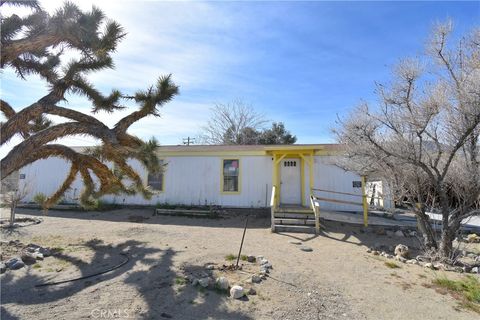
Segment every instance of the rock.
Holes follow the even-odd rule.
[[[206,278],[202,278],[198,280],[198,282],[202,287],[206,288],[208,287],[210,282],[210,278],[208,277],[204,277]]]
[[[386,257],[387,255],[388,254],[384,251],[383,250],[380,254],[380,256],[382,256]]]
[[[36,259],[37,260],[44,260],[44,258],[43,254],[39,253],[40,252],[37,252],[33,253],[33,255]]]
[[[199,280],[196,278],[194,278],[191,283],[192,283],[193,286],[195,286],[199,284]]]
[[[262,258],[261,260],[256,260],[259,261],[260,266],[261,265],[264,265],[270,262],[266,259]]]
[[[243,297],[245,294],[243,287],[242,287],[238,285],[235,285],[231,287],[230,292],[230,296],[235,299],[239,299]]]
[[[394,236],[394,232],[390,230],[386,230],[386,235],[389,237],[393,237]]]
[[[480,273],[479,270],[480,272],[480,268],[478,267],[474,267],[471,269],[471,273]]]
[[[247,258],[247,261],[250,263],[254,263],[256,260],[255,256],[251,255],[250,254]]]
[[[248,292],[246,293],[249,295],[256,295],[256,290],[253,288],[249,288]]]
[[[473,253],[468,253],[467,252],[466,257],[470,258],[474,260],[477,258],[477,255]]]
[[[269,270],[266,268],[262,268],[260,271],[260,275],[265,276],[269,273]]]
[[[6,262],[5,264],[8,269],[15,270],[22,268],[25,266],[25,263],[21,260],[17,258],[12,258],[7,261]]]
[[[4,264],[6,263],[1,262],[0,265],[0,273],[2,274],[6,272],[7,268],[8,267]]]
[[[417,236],[417,232],[413,230],[408,233],[410,237],[416,237]]]
[[[8,269],[11,269],[11,265],[12,267],[16,262],[20,261],[19,258],[13,257],[15,258],[12,258],[6,261],[5,264]]]
[[[401,244],[400,244],[395,247],[394,253],[396,256],[400,256],[404,258],[408,258],[409,256],[409,251],[410,253],[408,246]]]
[[[214,265],[207,265],[205,268],[208,270],[214,270],[215,266],[214,268]]]
[[[420,263],[415,259],[411,259],[406,261],[407,264],[417,265]]]
[[[395,257],[393,255],[389,254],[388,253],[385,257],[388,259],[392,259]]]
[[[404,233],[400,230],[398,230],[393,234],[397,237],[405,237]]]
[[[401,256],[398,255],[396,256],[395,257],[396,260],[401,262],[404,263],[408,260],[407,259]]]
[[[307,252],[310,252],[314,250],[310,247],[306,246],[302,246],[301,245],[300,250]]]
[[[167,313],[162,312],[160,315],[162,318],[172,318],[172,315],[171,315]]]
[[[227,291],[229,288],[230,287],[228,279],[224,277],[218,277],[216,281],[216,287],[221,290]]]
[[[366,252],[369,253],[373,252],[372,251],[371,247],[370,249],[369,247]]]
[[[431,263],[425,263],[424,266],[424,268],[426,268],[434,270],[436,269],[434,265]]]
[[[256,261],[259,262],[264,259],[264,256],[258,255],[260,256],[256,256]]]
[[[371,253],[373,253],[373,255],[379,255],[380,254],[379,251],[375,250]]]
[[[479,236],[476,234],[472,233],[467,236],[466,240],[471,243],[480,242],[480,236]]]
[[[33,254],[26,251],[23,251],[21,255],[21,260],[26,264],[33,264],[35,263],[37,259],[36,258]]]
[[[296,245],[300,245],[303,243],[300,241],[291,240],[289,241],[288,242],[288,243]]]
[[[370,227],[363,227],[361,228],[360,229],[360,233],[370,233],[372,232],[372,228]]]
[[[47,248],[42,247],[35,244],[28,244],[26,248],[29,252],[36,252],[41,253],[44,257],[48,257],[51,256],[51,253],[49,249]],[[30,250],[34,249],[33,250],[33,251]]]
[[[252,283],[260,283],[262,279],[261,278],[259,275],[252,275],[251,279]]]
[[[376,230],[376,234],[379,235],[386,235],[386,232],[384,228],[379,228]]]

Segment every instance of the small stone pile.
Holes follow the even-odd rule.
[[[49,248],[42,247],[38,245],[34,244],[29,244],[25,246],[17,240],[13,240],[8,242],[2,242],[2,246],[6,246],[10,248],[10,252],[12,248],[17,252],[18,256],[14,256],[10,258],[4,262],[0,262],[0,272],[3,273],[9,270],[17,270],[22,268],[26,265],[30,265],[35,263],[39,260],[43,260],[45,258],[50,256],[51,252]]]
[[[208,289],[214,289],[230,293],[230,297],[234,299],[240,299],[246,295],[252,295],[256,294],[256,290],[253,288],[245,289],[242,285],[238,284],[231,285],[229,280],[224,276],[222,276],[215,278],[213,271],[216,269],[222,272],[241,270],[241,265],[237,268],[234,264],[230,265],[223,265],[217,269],[212,263],[205,266],[205,271],[199,273],[195,276],[189,275],[184,278],[194,286],[199,286]],[[248,256],[246,260],[250,263],[257,263],[259,266],[259,272],[251,275],[251,277],[246,281],[247,283],[258,284],[267,279],[268,275],[273,268],[272,264],[262,256]]]
[[[371,253],[374,255],[382,256],[388,259],[394,259],[400,262],[408,264],[420,265],[427,269],[436,270],[442,270],[458,272],[463,273],[480,273],[480,256],[473,253],[463,253],[462,255],[474,261],[473,265],[466,263],[460,265],[455,265],[453,266],[437,262],[431,261],[428,257],[419,255],[415,258],[411,259],[410,256],[410,250],[407,245],[400,244],[395,247],[394,251],[394,255],[388,253],[384,251],[380,251],[373,248],[367,249],[367,253]]]

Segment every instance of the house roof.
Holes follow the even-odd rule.
[[[262,151],[285,150],[324,150],[333,151],[340,150],[341,145],[337,144],[294,144],[292,145],[192,145],[188,146],[184,145],[167,145],[159,147],[159,151],[166,151],[164,152],[173,151],[180,152],[184,151],[187,152],[230,151]]]
[[[159,146],[158,151],[159,155],[170,156],[181,156],[220,155],[224,156],[237,155],[264,155],[276,153],[299,153],[303,152],[308,153],[313,153],[319,155],[335,154],[342,150],[342,146],[339,144],[295,144],[291,145],[192,145],[188,146],[184,145],[167,145]],[[73,147],[71,148],[77,151],[81,152],[87,147]]]

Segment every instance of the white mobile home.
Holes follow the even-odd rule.
[[[141,196],[113,195],[104,197],[104,201],[120,204],[130,204],[153,205],[161,203],[191,205],[216,205],[228,207],[269,207],[272,193],[272,187],[276,185],[276,200],[279,205],[294,205],[306,207],[310,206],[310,194],[313,189],[329,190],[352,194],[362,195],[361,178],[357,175],[334,166],[340,150],[339,144],[313,144],[309,145],[258,145],[160,146],[157,153],[166,166],[163,174],[149,175],[139,163],[132,162],[132,166],[140,172],[146,183],[157,192],[149,201]],[[38,161],[20,170],[20,183],[29,183],[30,197],[27,201],[31,201],[36,193],[52,194],[63,181],[69,170],[69,164],[64,160],[55,158]],[[78,178],[64,196],[66,202],[75,202],[82,189],[82,181]],[[362,209],[352,205],[330,202],[321,206],[328,210],[357,211]],[[347,198],[348,196],[337,194],[329,197]]]

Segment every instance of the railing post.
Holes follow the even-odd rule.
[[[272,191],[270,204],[271,214],[271,232],[275,232],[275,220],[274,222],[275,216],[276,197],[276,187],[274,184],[272,187]]]
[[[315,233],[318,235],[320,232],[320,224],[319,220],[320,216],[319,205],[317,206],[315,199],[316,198],[312,195],[314,194],[312,192],[310,195],[310,202],[314,213],[315,221]],[[317,208],[318,206],[318,210]]]

